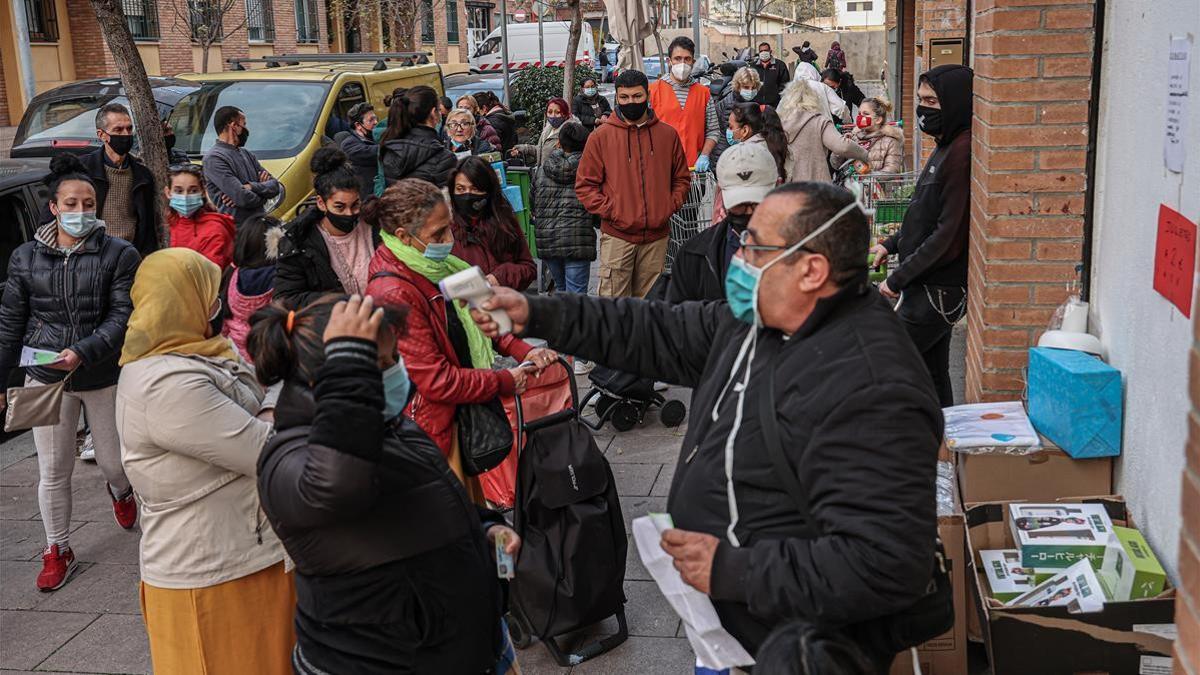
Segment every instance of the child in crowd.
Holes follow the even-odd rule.
[[[261,215],[250,218],[239,228],[234,248],[232,273],[228,277],[223,302],[224,323],[221,333],[232,340],[244,360],[253,364],[246,342],[250,327],[250,316],[271,302],[274,294],[275,262],[278,256],[279,241],[285,234],[280,220],[271,216]]]
[[[219,212],[205,193],[201,165],[191,163],[171,166],[169,177],[169,183],[165,191],[169,206],[166,216],[171,247],[189,248],[198,252],[223,269],[229,266],[233,258],[235,223],[231,216]]]

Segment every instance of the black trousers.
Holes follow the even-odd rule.
[[[905,290],[898,314],[915,346],[920,353],[932,378],[941,407],[954,406],[953,391],[949,373],[949,355],[953,326],[966,312],[965,287],[927,286],[914,286]]]

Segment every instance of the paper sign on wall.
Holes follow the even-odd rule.
[[[1197,225],[1176,211],[1164,205],[1160,205],[1155,253],[1153,288],[1179,308],[1185,317],[1190,317],[1195,272]]]
[[[1176,173],[1182,173],[1186,156],[1184,134],[1189,83],[1189,74],[1191,43],[1188,37],[1171,38],[1168,57],[1167,94],[1164,146],[1164,162],[1167,169]]]

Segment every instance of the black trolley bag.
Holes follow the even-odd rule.
[[[515,646],[524,650],[537,636],[561,667],[574,665],[611,650],[628,639],[623,586],[628,542],[614,478],[589,429],[580,421],[578,392],[572,369],[560,358],[560,364],[568,371],[573,407],[537,420],[526,421],[517,401],[518,464],[514,528],[523,541],[515,564],[515,577],[510,581],[509,628]],[[618,622],[618,632],[565,653],[555,638],[594,625],[614,615]]]

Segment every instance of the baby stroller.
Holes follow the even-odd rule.
[[[510,581],[510,612],[506,620],[514,646],[523,650],[539,637],[559,665],[567,668],[606,652],[623,643],[628,637],[623,586],[628,543],[614,477],[588,428],[580,423],[577,388],[570,365],[559,359],[569,376],[572,407],[537,420],[525,421],[518,398],[516,427],[519,449],[516,503],[513,514],[514,529],[524,542],[516,559],[514,578]],[[566,653],[556,638],[594,625],[614,615],[619,631]]]

